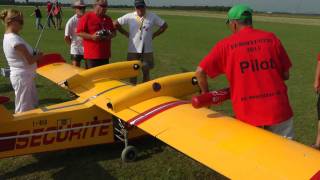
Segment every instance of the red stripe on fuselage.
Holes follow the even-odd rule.
[[[13,150],[15,149],[16,141],[16,139],[8,139],[4,140],[0,140],[0,152],[6,151]],[[17,132],[12,132],[10,133],[6,133],[0,134],[0,137],[16,136],[19,133]]]
[[[132,125],[138,126],[144,122],[157,115],[167,110],[175,107],[178,106],[185,104],[189,104],[191,102],[189,101],[173,101],[171,102],[165,103],[150,109],[142,113],[128,121],[129,124]]]

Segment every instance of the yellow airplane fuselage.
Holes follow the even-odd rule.
[[[95,106],[79,105],[79,101],[71,101],[65,103],[38,109],[14,115],[11,119],[5,120],[1,118],[0,127],[0,158],[29,154],[73,148],[102,144],[114,143],[118,140],[114,136],[114,117],[100,108]],[[134,127],[129,130],[129,138],[135,138],[144,135],[144,132]]]

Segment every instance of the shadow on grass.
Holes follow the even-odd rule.
[[[54,152],[44,153],[33,155],[33,157],[37,159],[37,162],[24,166],[19,168],[14,171],[10,172],[0,175],[0,179],[6,179],[17,178],[21,177],[26,176],[35,172],[40,172],[60,169],[51,175],[53,179],[92,179],[96,180],[101,179],[116,179],[105,169],[98,163],[102,161],[115,160],[120,159],[121,153],[123,149],[123,144],[119,142],[119,143],[104,145],[100,145],[89,147],[59,151]],[[150,157],[154,154],[162,152],[164,144],[158,140],[150,136],[146,136],[135,140],[130,143],[135,146],[140,150],[139,157],[136,161],[141,161]],[[121,166],[122,162],[120,160],[115,162],[115,166]]]

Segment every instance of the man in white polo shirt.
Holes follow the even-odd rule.
[[[79,19],[84,15],[86,6],[83,0],[76,0],[72,6],[75,10],[75,15],[70,18],[67,23],[65,29],[65,38],[64,36],[65,41],[70,47],[70,51],[72,63],[75,66],[79,67],[81,66],[81,62],[84,57],[83,56],[84,53],[83,44],[82,38],[77,35],[76,33]]]
[[[119,32],[129,38],[128,56],[127,57],[128,60],[141,60],[143,65],[142,69],[143,75],[143,82],[146,82],[150,80],[150,71],[154,66],[153,50],[152,45],[152,40],[156,37],[163,33],[168,27],[167,23],[154,13],[148,12],[146,10],[146,5],[144,0],[135,0],[135,5],[136,11],[125,15],[117,19],[114,23],[115,28],[117,28]],[[132,78],[131,81],[132,85],[137,83],[137,78]],[[121,26],[128,25],[129,27],[129,33]],[[153,27],[156,26],[160,28],[157,31],[153,32]]]

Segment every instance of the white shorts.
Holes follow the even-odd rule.
[[[10,78],[13,88],[15,92],[15,113],[18,113],[26,111],[31,110],[38,106],[38,98],[36,86],[35,81],[35,74],[33,73],[28,73],[26,74],[11,74]]]
[[[292,140],[294,137],[293,119],[294,118],[290,118],[290,119],[279,124],[271,126],[265,126],[264,129],[268,131],[272,132],[279,135]]]

